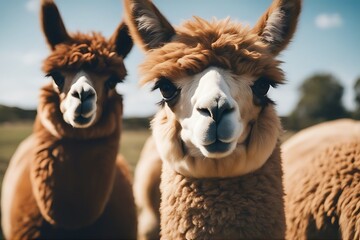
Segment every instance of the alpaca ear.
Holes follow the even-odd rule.
[[[272,4],[260,19],[252,30],[255,33],[261,37],[261,41],[268,45],[269,49],[272,54],[276,55],[280,52],[287,46],[291,39],[295,31],[297,25],[298,19],[301,9],[301,0],[274,0]]]
[[[66,30],[57,7],[53,1],[54,0],[41,0],[41,6],[40,17],[42,28],[42,30],[45,35],[48,44],[52,50],[54,49],[57,44],[65,42],[70,40],[71,38],[68,34]]]
[[[137,43],[145,50],[153,49],[159,47],[165,43],[170,41],[173,35],[175,35],[175,30],[171,25],[155,6],[153,3],[148,0],[125,0],[124,2],[125,6],[126,20],[130,30],[131,35],[136,43]]]
[[[133,47],[133,42],[131,37],[129,34],[129,30],[127,25],[123,22],[122,21],[114,33],[111,37],[109,41],[110,41],[110,43],[115,45],[115,49],[118,55],[122,56],[124,59]]]

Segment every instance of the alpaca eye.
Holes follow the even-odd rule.
[[[264,96],[266,95],[269,89],[271,84],[271,80],[265,77],[261,77],[257,80],[256,80],[254,84],[251,88],[255,95],[259,97]]]
[[[159,78],[161,79],[157,81],[153,89],[154,90],[158,88],[159,88],[164,100],[165,101],[167,102],[173,100],[178,94],[180,90],[168,79],[164,78]]]
[[[108,80],[107,80],[105,84],[108,89],[114,89],[116,87],[117,83],[119,83],[120,82],[117,76],[115,75],[111,75]]]
[[[46,75],[46,77],[52,77],[53,80],[60,90],[63,87],[65,80],[64,76],[59,72],[57,71],[53,71]]]

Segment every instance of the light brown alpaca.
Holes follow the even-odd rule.
[[[276,0],[253,29],[232,22],[228,19],[220,21],[215,20],[208,22],[200,18],[185,22],[181,27],[174,28],[149,0],[125,0],[126,19],[133,39],[146,51],[146,58],[141,67],[142,83],[154,83],[154,89],[160,89],[163,99],[162,105],[152,122],[153,136],[163,163],[160,188],[161,192],[161,238],[166,239],[283,239],[285,234],[285,224],[281,161],[278,141],[281,130],[280,122],[273,107],[273,103],[267,96],[268,87],[283,83],[283,75],[276,57],[286,46],[294,33],[301,5],[299,0],[287,1]]]
[[[282,144],[282,154],[284,161],[284,183],[286,195],[286,201],[287,239],[342,239],[347,240],[360,239],[360,121],[344,119],[319,124],[301,131]]]
[[[3,183],[1,208],[2,212],[2,226],[6,239],[65,238],[77,239],[82,238],[102,239],[107,238],[136,238],[136,213],[129,172],[125,161],[117,155],[119,146],[122,110],[122,97],[116,93],[115,86],[124,79],[126,72],[123,61],[133,45],[125,24],[121,23],[109,41],[96,32],[88,35],[79,33],[68,35],[56,6],[51,0],[42,0],[41,5],[41,20],[43,32],[52,51],[43,63],[43,71],[53,80],[41,89],[37,115],[32,135],[23,141],[12,158]]]

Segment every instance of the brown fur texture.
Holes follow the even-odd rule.
[[[285,178],[286,204],[287,232],[287,239],[360,239],[360,233],[360,160],[360,123],[352,120],[338,120],[320,124],[301,131],[284,143],[283,151]]]
[[[294,32],[302,1],[287,1],[275,0],[272,5],[254,29],[232,22],[228,19],[207,21],[197,17],[174,29],[150,1],[142,0],[125,0],[126,21],[134,41],[147,51],[145,61],[139,66],[142,76],[141,83],[162,83],[161,79],[178,90],[178,95],[172,104],[167,96],[167,90],[158,86],[164,98],[164,104],[152,121],[153,136],[163,163],[161,182],[161,239],[283,239],[285,235],[285,224],[281,161],[278,144],[278,138],[281,131],[281,124],[272,104],[265,105],[257,104],[251,89],[260,75],[272,80],[273,85],[283,83],[283,73],[280,69],[276,54],[286,47]],[[189,94],[197,91],[200,87],[199,79],[209,68],[226,77],[228,81],[222,79],[230,89],[228,95],[235,103],[234,111],[241,116],[237,115],[229,121],[235,129],[240,121],[243,130],[233,141],[235,149],[222,155],[207,155],[195,145],[190,131],[185,142],[183,135],[184,122],[192,117],[193,123],[202,116],[190,114],[200,109],[193,106],[194,95]],[[208,137],[206,131],[211,128],[204,128],[203,135],[194,140]],[[206,107],[205,115],[211,111]]]
[[[162,216],[173,216],[171,217],[162,217],[161,221],[161,234],[167,239],[283,239],[285,232],[285,225],[284,206],[282,201],[280,200],[283,196],[281,164],[279,160],[279,149],[278,146],[263,167],[252,173],[240,177],[220,179],[196,179],[185,177],[175,172],[164,163],[163,166],[161,186],[162,192],[161,212]]]
[[[159,189],[162,163],[153,138],[149,137],[143,148],[138,162],[137,163],[134,176],[134,193],[136,204],[139,210],[138,217],[138,240],[153,239],[160,239],[160,214],[159,210],[160,206],[160,187]]]
[[[94,32],[90,34],[77,33],[72,35],[70,43],[58,44],[55,48],[43,63],[43,72],[49,72],[54,69],[62,70],[63,69],[69,70],[86,69],[90,69],[93,71],[100,73],[104,73],[104,71],[111,72],[115,72],[120,76],[124,76],[126,72],[123,62],[123,57],[117,54],[115,50],[115,46],[113,43],[109,42],[99,33]]]
[[[125,160],[118,154],[121,131],[121,118],[123,110],[122,97],[113,89],[103,87],[105,80],[98,81],[96,87],[101,85],[96,104],[102,108],[93,124],[85,128],[77,128],[65,123],[60,105],[67,93],[52,83],[46,84],[40,91],[38,110],[32,135],[23,142],[12,158],[4,179],[2,193],[2,224],[6,239],[32,239],[43,238],[47,239],[62,238],[76,239],[83,238],[117,238],[132,239],[136,238],[137,225],[136,212],[132,189],[132,180]],[[71,72],[88,71],[95,76],[103,76],[98,79],[106,79],[109,74],[115,74],[122,81],[126,75],[123,59],[133,46],[127,33],[127,27],[122,23],[109,41],[98,33],[88,34],[67,34],[55,4],[49,0],[42,0],[43,30],[52,52],[44,62],[43,69],[47,74],[56,71],[66,71]],[[124,49],[119,49],[125,42]]]

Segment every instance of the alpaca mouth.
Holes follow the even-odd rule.
[[[88,117],[84,117],[81,115],[78,116],[74,118],[74,122],[79,125],[86,125],[90,123],[92,119],[92,116]]]
[[[231,148],[232,143],[226,143],[219,140],[217,140],[213,143],[208,145],[203,146],[210,155],[214,155],[222,154],[220,155],[227,153]]]

